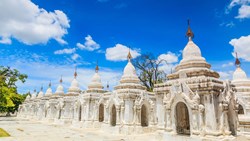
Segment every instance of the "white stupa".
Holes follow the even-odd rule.
[[[185,63],[193,61],[197,62],[199,61],[203,62],[206,60],[204,59],[206,58],[202,57],[200,49],[197,45],[193,42],[191,37],[189,37],[189,40],[183,51],[183,60],[182,58],[181,63]]]
[[[189,23],[188,24],[188,29],[186,35],[188,38],[188,42],[183,50],[182,55],[182,60],[181,60],[179,65],[176,67],[176,71],[182,70],[185,69],[192,69],[196,68],[201,69],[199,68],[205,69],[209,69],[211,67],[206,61],[204,57],[202,57],[201,51],[200,49],[193,41],[194,34],[191,29]]]
[[[236,62],[235,60],[236,69],[233,74],[233,77],[232,84],[236,85],[238,87],[249,87],[250,89],[250,80],[248,79],[246,74],[244,70],[242,70],[241,65],[241,64],[238,58],[237,53],[236,54]]]
[[[71,83],[71,85],[68,90],[68,94],[79,94],[81,90],[80,91],[79,84],[76,78],[77,78],[77,73],[75,68],[74,78]]]
[[[40,92],[38,94],[37,98],[42,98],[44,95],[43,91],[43,87],[41,87]]]
[[[51,96],[52,94],[51,83],[50,81],[49,86],[45,93],[45,96]]]
[[[97,63],[95,70],[95,73],[92,78],[90,84],[88,85],[88,89],[91,90],[98,89],[96,90],[100,89],[98,90],[103,89],[103,86],[101,82],[101,78],[98,72],[99,71],[99,67]]]
[[[37,93],[35,89],[34,92],[31,97],[31,99],[35,99],[37,97]]]
[[[64,93],[64,89],[62,85],[63,79],[62,81],[62,76],[59,82],[60,82],[60,83],[57,88],[55,94],[58,95],[63,95]]]
[[[141,89],[145,90],[146,88],[146,87],[141,85],[140,82],[140,81],[136,73],[136,72],[135,68],[131,62],[132,56],[130,52],[130,49],[127,57],[128,58],[128,62],[124,69],[122,79],[121,77],[120,84],[114,88],[117,89],[126,89],[128,88]]]
[[[206,76],[217,78],[219,78],[219,74],[216,72],[210,69],[211,67],[211,65],[207,63],[205,58],[203,57],[200,49],[193,41],[194,34],[191,29],[190,26],[189,21],[188,23],[188,29],[186,33],[187,38],[188,36],[188,41],[182,53],[182,59],[175,69],[175,72],[170,74],[167,76],[169,80],[174,79],[189,77]]]
[[[25,99],[25,101],[29,101],[31,99],[30,94],[28,94]]]

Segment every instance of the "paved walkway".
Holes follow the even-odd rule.
[[[13,117],[0,117],[0,128],[2,128],[8,132],[11,136],[12,137],[8,137],[0,138],[0,141],[120,141],[124,140],[125,136],[113,135],[108,135],[101,131],[93,129],[80,129],[69,127],[70,126],[55,125],[47,123],[43,123],[36,121],[30,121]]]
[[[93,129],[75,128],[69,126],[63,125],[55,125],[51,123],[37,121],[33,121],[25,119],[21,119],[13,117],[0,117],[0,127],[7,131],[12,137],[0,137],[0,141],[136,141],[161,141],[165,140],[184,141],[192,141],[195,139],[185,136],[169,136],[166,138],[164,138],[157,133],[134,135],[127,136],[123,135],[115,135],[101,131],[97,129]],[[238,137],[233,139],[236,141],[243,141],[248,140],[244,137]]]

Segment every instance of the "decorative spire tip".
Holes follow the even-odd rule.
[[[236,67],[240,67],[241,63],[239,59],[238,58],[237,52],[234,54],[236,54],[236,58],[235,63]]]
[[[188,18],[188,29],[186,33],[186,36],[190,39],[188,40],[192,40],[194,38],[194,34],[191,29],[190,26],[190,20]]]
[[[74,79],[75,78],[77,77],[77,68],[75,67]]]
[[[97,73],[99,71],[98,60],[95,68],[95,72]]]
[[[62,74],[61,77],[61,78],[59,82],[62,83],[63,82],[62,78]]]
[[[130,52],[130,47],[129,49],[129,53],[128,51],[127,59],[130,61],[132,58],[132,56]]]

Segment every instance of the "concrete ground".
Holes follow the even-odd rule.
[[[168,140],[183,141],[191,141],[195,139],[185,136],[169,136],[165,138],[157,133],[148,134],[134,135],[127,136],[125,135],[114,135],[111,133],[104,132],[97,129],[88,129],[76,128],[64,125],[55,125],[50,123],[21,119],[14,117],[0,117],[0,127],[7,131],[12,137],[0,137],[0,141],[133,141],[137,140],[138,141],[160,141],[168,139]],[[233,140],[242,141],[246,140],[246,138],[238,137]]]
[[[103,132],[97,129],[90,129],[74,128],[69,126],[61,125],[56,125],[44,122],[40,122],[36,121],[21,119],[13,117],[0,117],[0,128],[2,128],[8,132],[11,136],[12,137],[2,137],[1,136],[0,141],[117,141],[134,140],[134,136],[130,136],[126,137],[125,135],[113,135],[109,133]],[[145,141],[145,137],[150,137],[150,134],[146,135],[140,135],[135,137],[139,140],[143,140]]]

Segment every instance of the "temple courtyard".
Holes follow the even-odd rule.
[[[136,141],[134,140],[143,141],[159,141],[164,140],[163,135],[159,132],[150,133],[137,135],[128,135],[130,136],[122,135],[115,135],[111,133],[104,132],[100,130],[96,129],[85,129],[68,126],[62,125],[56,125],[51,123],[32,120],[23,119],[14,117],[0,117],[0,127],[7,131],[10,135],[10,137],[0,137],[0,141],[45,141],[43,140],[50,141]],[[171,140],[188,141],[195,140],[197,139],[187,136],[178,136],[174,135],[167,137]],[[239,136],[234,139],[236,141],[244,141],[248,139],[242,136]]]

